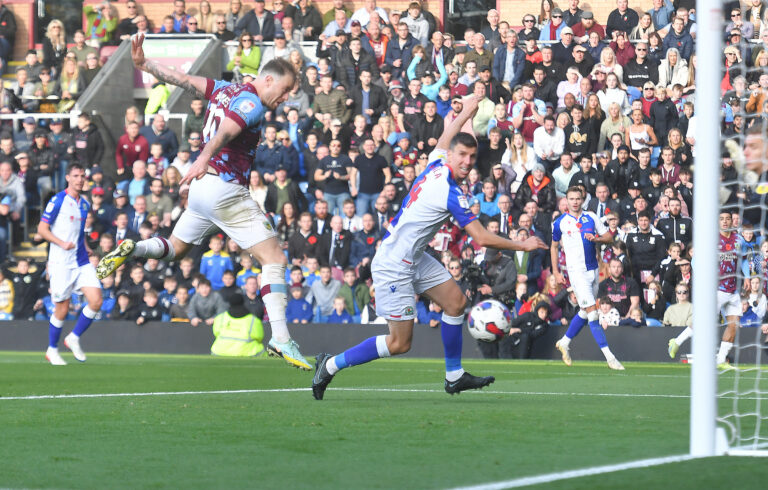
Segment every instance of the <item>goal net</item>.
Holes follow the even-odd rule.
[[[768,456],[768,366],[763,366],[768,347],[762,325],[766,324],[766,293],[768,289],[768,178],[768,66],[768,45],[761,38],[768,39],[768,18],[759,20],[760,34],[746,25],[752,22],[750,4],[718,0],[698,0],[697,5],[697,23],[699,27],[696,44],[695,130],[687,133],[694,138],[696,184],[694,188],[694,278],[693,284],[694,328],[691,391],[691,455],[703,456],[719,454]],[[724,238],[730,233],[736,234],[735,241]],[[722,232],[725,223],[730,223],[730,230]],[[735,268],[727,263],[735,259]]]

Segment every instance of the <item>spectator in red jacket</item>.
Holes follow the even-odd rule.
[[[126,128],[126,132],[120,137],[116,146],[115,158],[117,165],[117,171],[118,175],[123,175],[127,169],[129,174],[131,174],[133,163],[138,160],[147,161],[149,157],[149,144],[145,137],[139,134],[140,125],[136,122],[129,122]]]

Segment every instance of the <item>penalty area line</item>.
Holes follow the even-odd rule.
[[[697,458],[689,454],[681,455],[654,458],[632,461],[624,463],[593,467],[520,478],[496,482],[463,487],[457,487],[451,490],[498,490],[535,485],[588,476],[598,475],[634,469],[654,467],[666,464],[688,461]]]

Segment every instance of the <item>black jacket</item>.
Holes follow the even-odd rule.
[[[414,125],[412,131],[412,138],[413,144],[418,146],[418,142],[424,142],[424,147],[419,150],[429,154],[435,147],[428,144],[428,139],[433,138],[438,139],[443,132],[444,128],[444,120],[436,114],[432,121],[429,123],[423,115]]]
[[[7,40],[10,45],[10,50],[12,54],[15,42],[15,38],[17,27],[15,15],[4,5],[0,7],[0,36],[3,36]]]
[[[243,17],[237,24],[235,28],[235,34],[238,35],[244,30],[253,35],[261,35],[264,41],[274,41],[275,27],[274,16],[270,11],[266,10],[264,12],[263,28],[260,28],[258,20],[254,11],[252,10],[243,16]]]
[[[359,83],[359,78],[361,71],[366,70],[370,71],[373,79],[379,78],[379,71],[377,63],[373,56],[362,48],[357,59],[354,58],[351,50],[347,50],[341,53],[340,59],[339,80],[345,87],[349,91]]]
[[[677,241],[681,242],[687,247],[691,242],[693,237],[692,232],[692,219],[687,217],[670,215],[668,218],[664,218],[658,221],[656,228],[664,234],[667,245]]]
[[[292,235],[288,241],[288,249],[289,259],[297,258],[302,260],[306,257],[312,257],[316,256],[316,251],[319,238],[315,233],[310,232],[310,234],[305,237],[301,232],[297,232]]]
[[[333,232],[329,232],[320,237],[318,244],[317,251],[318,259],[321,265],[329,265],[332,267],[337,267],[343,269],[349,266],[350,256],[353,238],[349,231],[343,230],[339,235],[333,248],[333,257],[330,256],[331,254]]]
[[[641,280],[640,275],[640,271],[649,270],[653,270],[666,255],[666,242],[664,236],[651,231],[644,233],[638,231],[628,234],[626,240],[628,254],[632,264],[634,277],[637,281]]]
[[[74,134],[75,156],[75,161],[87,168],[100,163],[105,150],[103,141],[98,129],[94,124],[90,124],[84,131],[79,130]]]
[[[675,104],[669,99],[665,99],[663,102],[658,100],[651,105],[650,110],[650,124],[653,128],[659,142],[660,147],[666,145],[667,139],[667,133],[673,128],[677,126],[679,118]]]
[[[533,178],[530,170],[524,177],[515,197],[515,209],[522,210],[527,202],[531,200],[535,200],[538,204],[539,209],[546,214],[551,214],[557,205],[557,201],[554,182],[551,177],[545,175],[542,188],[535,195],[537,199],[534,199],[534,193],[531,184]]]
[[[287,191],[289,195],[289,199],[296,207],[297,214],[307,210],[308,206],[306,198],[299,188],[298,184],[290,180],[287,180]],[[274,181],[267,186],[267,194],[265,200],[265,211],[272,213],[277,213],[281,210],[277,210],[278,194],[278,190]]]
[[[313,5],[308,5],[305,13],[299,8],[297,8],[294,16],[295,28],[301,29],[303,33],[306,27],[312,27],[312,31],[311,35],[304,34],[304,39],[308,41],[316,40],[322,32],[323,25],[322,24],[322,17],[318,10]]]
[[[383,113],[387,112],[387,96],[383,89],[377,85],[371,84],[369,88],[369,108],[373,110],[375,114],[370,118],[375,121]],[[349,96],[354,102],[353,106],[355,114],[363,114],[363,95],[362,86],[358,84],[349,90]]]

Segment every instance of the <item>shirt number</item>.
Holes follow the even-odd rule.
[[[208,117],[205,123],[203,130],[203,141],[208,142],[214,137],[218,128],[225,116],[223,108],[218,107],[213,111],[209,111]]]

